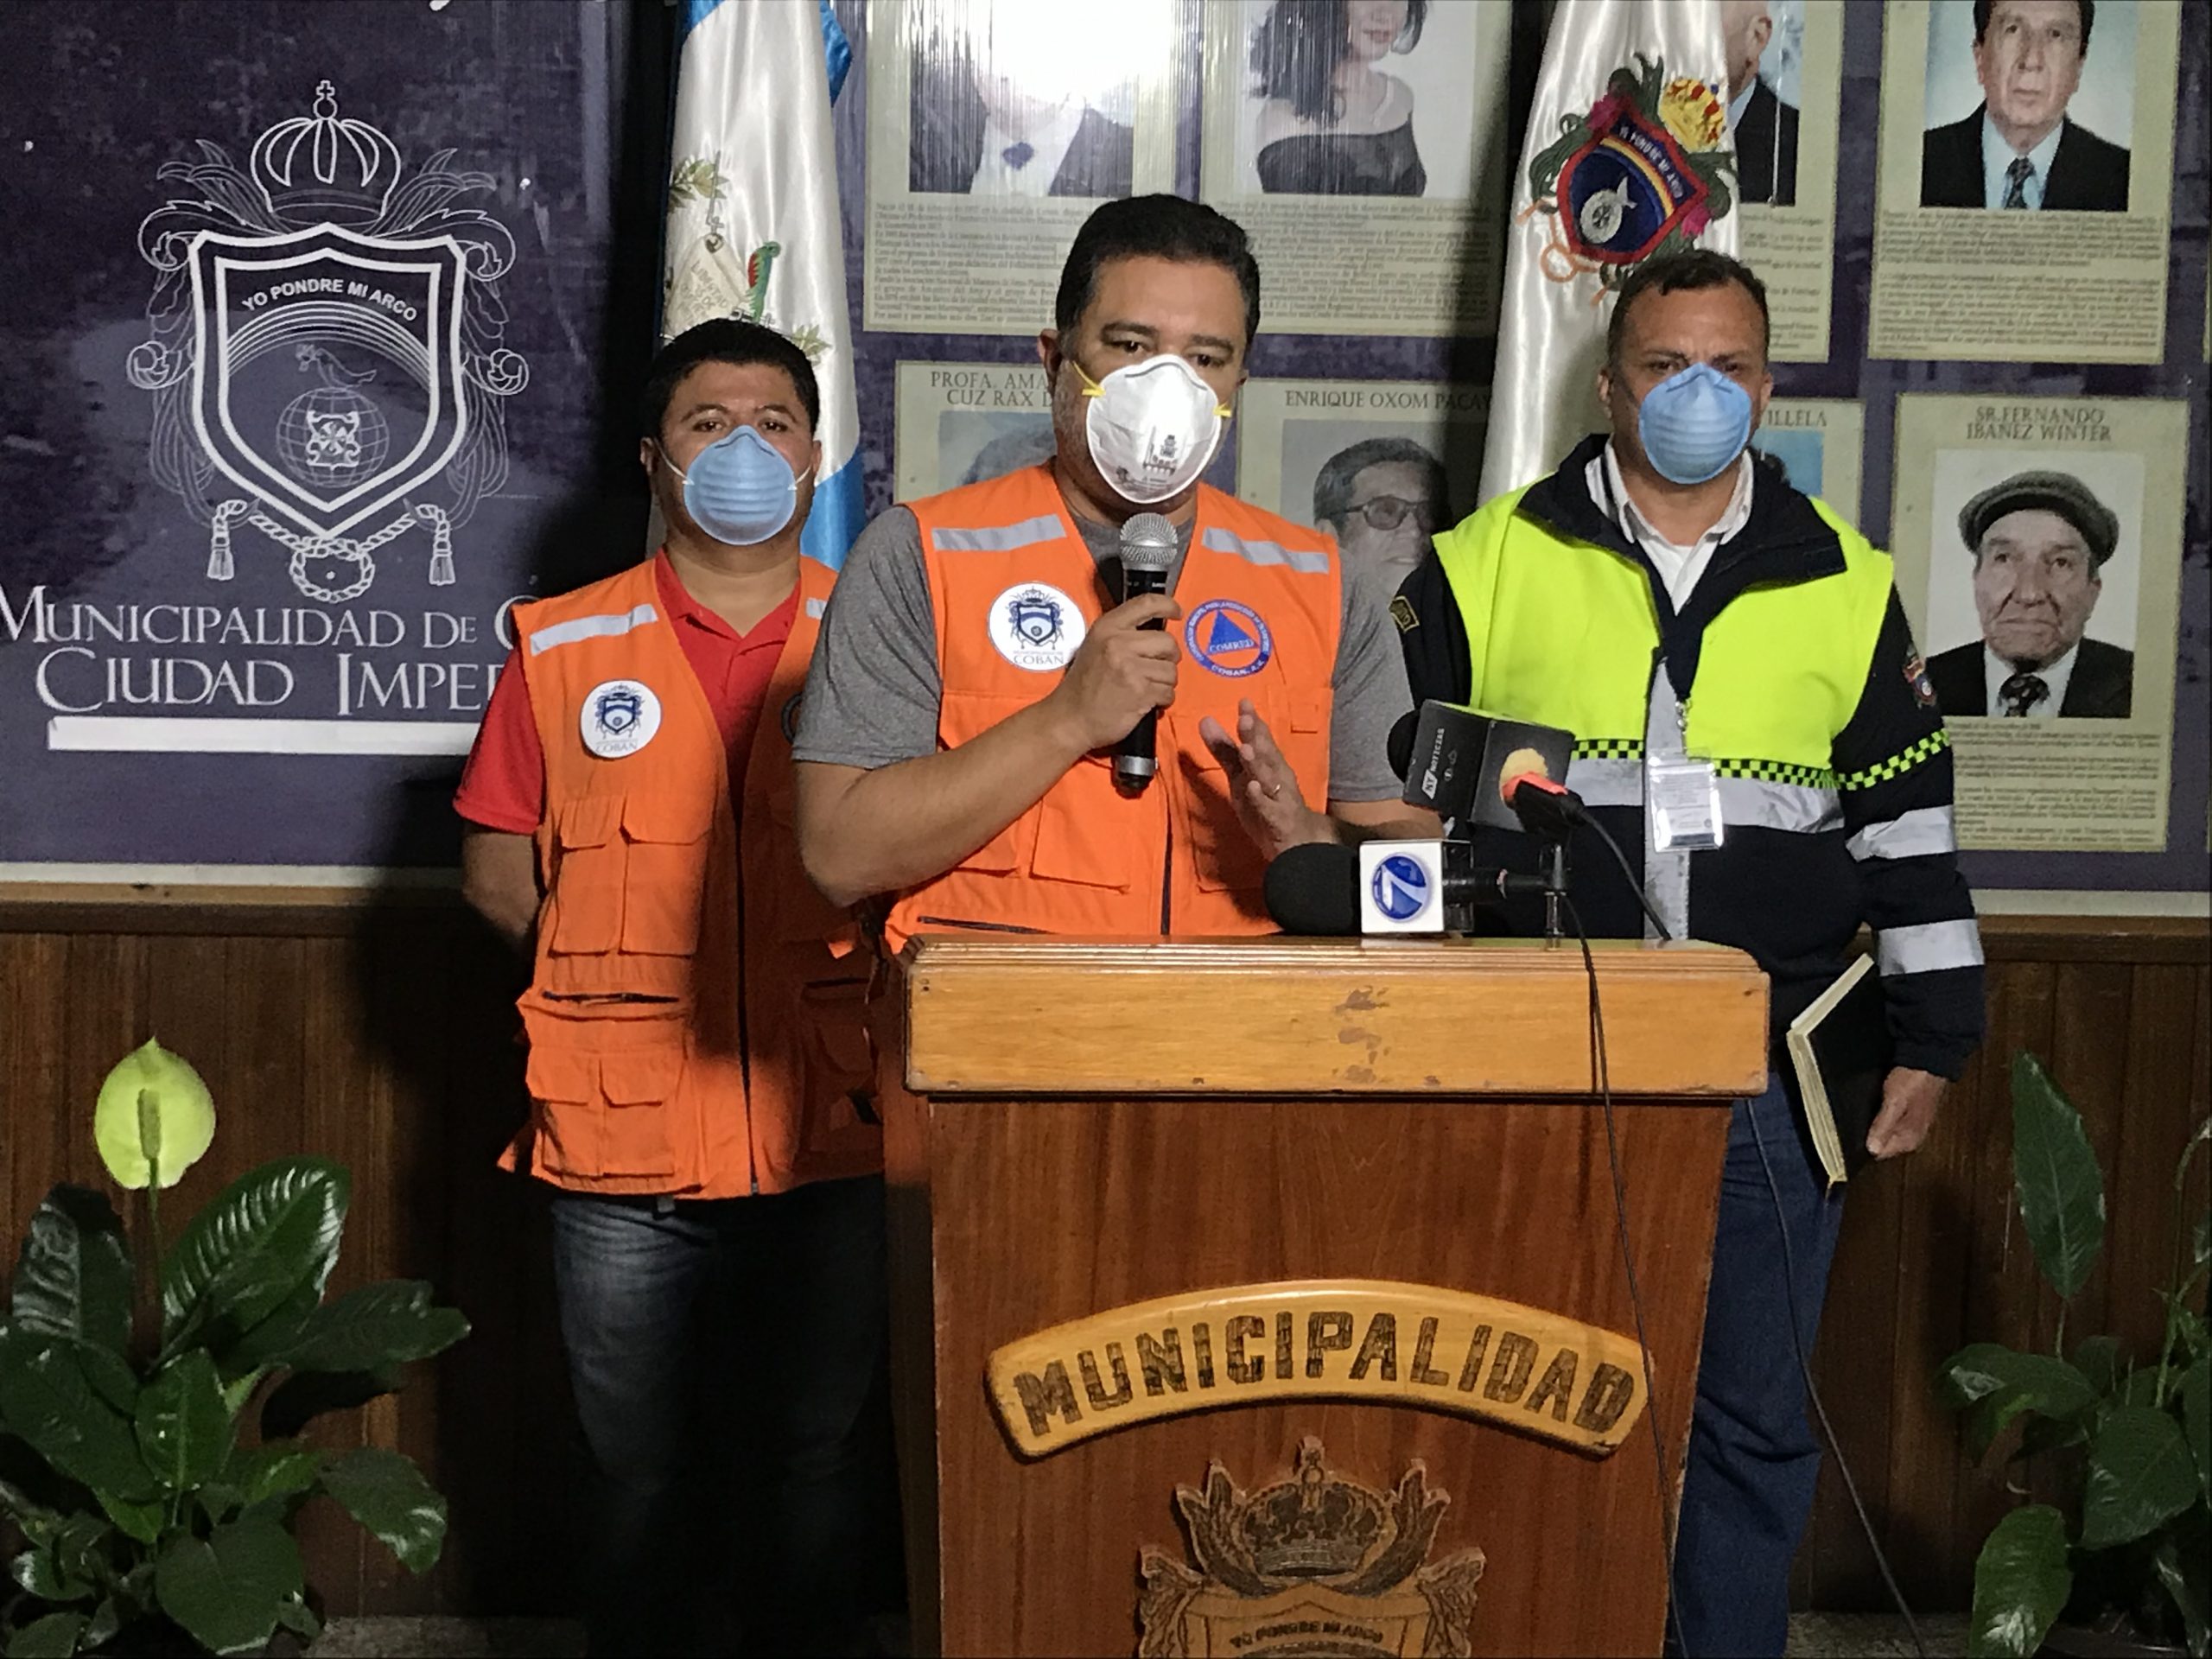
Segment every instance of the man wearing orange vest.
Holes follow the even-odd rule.
[[[533,962],[522,1009],[531,1113],[502,1161],[550,1184],[561,1322],[575,1396],[599,1478],[590,1556],[592,1653],[727,1650],[732,1637],[746,1652],[855,1651],[861,1618],[896,1597],[897,1523],[888,1433],[880,1147],[854,925],[807,882],[796,853],[789,734],[833,576],[798,551],[819,455],[817,385],[805,355],[781,335],[747,322],[717,320],[689,330],[661,351],[647,376],[640,457],[668,531],[657,556],[579,591],[516,607],[513,642],[458,793],[467,897]]]
[[[917,931],[1248,935],[1273,931],[1261,899],[1266,862],[1289,845],[1384,833],[1434,836],[1435,822],[1403,806],[1386,756],[1389,728],[1410,707],[1402,663],[1381,609],[1356,602],[1331,539],[1200,483],[1243,378],[1259,310],[1258,271],[1243,230],[1210,207],[1155,194],[1104,204],[1077,232],[1039,351],[1049,384],[1057,451],[1052,461],[890,510],[855,542],[810,673],[797,742],[800,850],[817,884],[841,903],[888,894],[887,943],[894,950]],[[1116,589],[1122,526],[1142,512],[1165,515],[1177,537],[1171,593],[1122,601]],[[1158,710],[1158,773],[1141,791],[1116,786],[1111,750]]]

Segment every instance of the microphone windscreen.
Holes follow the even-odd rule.
[[[1504,758],[1500,772],[1499,784],[1501,797],[1510,801],[1510,789],[1514,783],[1532,773],[1537,778],[1549,779],[1550,772],[1547,759],[1535,749],[1523,747],[1514,749]]]
[[[1264,901],[1270,916],[1287,934],[1325,937],[1353,936],[1360,931],[1358,894],[1359,858],[1356,849],[1332,842],[1307,843],[1288,849],[1268,865],[1264,884]]]
[[[1177,532],[1172,522],[1160,513],[1148,512],[1134,515],[1122,524],[1120,535],[1120,556],[1124,569],[1165,572],[1173,567],[1178,546]]]
[[[1419,721],[1419,712],[1409,712],[1400,718],[1391,729],[1387,746],[1389,762],[1395,776],[1402,782],[1408,775]]]

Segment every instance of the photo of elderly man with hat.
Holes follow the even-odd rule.
[[[2101,569],[2114,552],[2119,519],[2081,480],[2065,473],[2034,469],[2013,474],[1972,496],[1959,512],[1959,532],[1974,561],[1973,589],[1982,638],[1933,656],[1925,665],[1940,709],[1948,716],[2024,718],[2128,718],[2133,709],[2133,652],[2083,635],[2101,591]]]

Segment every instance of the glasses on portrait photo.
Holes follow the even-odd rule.
[[[1423,533],[1433,533],[1434,527],[1433,509],[1428,502],[1386,494],[1381,494],[1351,505],[1348,512],[1359,515],[1370,528],[1379,531],[1395,531],[1410,513]]]

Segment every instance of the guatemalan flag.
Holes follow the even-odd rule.
[[[1484,500],[1551,474],[1581,436],[1606,424],[1593,391],[1615,290],[1637,265],[1653,256],[1698,245],[1735,256],[1738,244],[1732,142],[1727,126],[1727,62],[1719,0],[1559,0],[1551,17],[1522,162],[1514,176],[1505,283],[1480,497]]]
[[[665,246],[663,340],[714,316],[740,316],[785,333],[808,353],[821,386],[823,464],[801,544],[806,555],[837,568],[864,522],[856,405],[831,114],[852,55],[829,0],[683,0]]]

